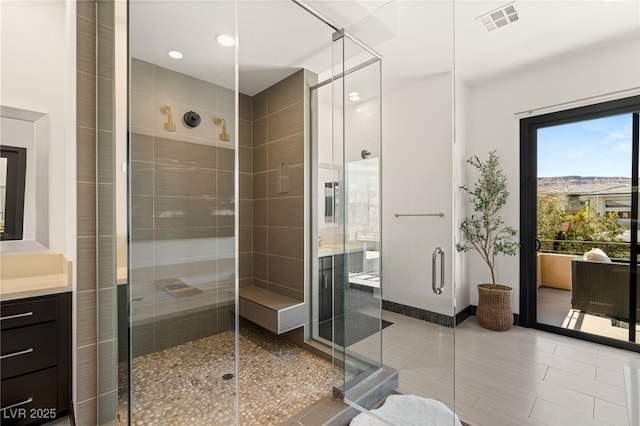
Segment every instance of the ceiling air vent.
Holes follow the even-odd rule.
[[[492,31],[496,29],[519,20],[518,13],[514,6],[515,2],[511,2],[499,8],[491,11],[476,18],[479,19],[487,31]]]

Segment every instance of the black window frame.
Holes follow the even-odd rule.
[[[537,218],[537,131],[542,128],[624,114],[633,114],[634,124],[632,166],[632,231],[638,227],[638,154],[639,136],[636,128],[640,109],[640,95],[614,100],[520,119],[520,297],[520,306],[519,325],[616,347],[640,352],[640,346],[631,339],[631,329],[629,342],[540,323],[537,320],[536,252],[538,247],[536,238]],[[630,283],[637,282],[637,265],[638,245],[632,235],[630,270]],[[636,286],[631,286],[631,306],[635,300]],[[636,322],[635,309],[630,311],[630,321]]]

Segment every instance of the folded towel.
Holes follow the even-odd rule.
[[[387,425],[402,426],[462,426],[457,416],[444,404],[436,400],[421,397],[413,395],[390,395],[380,408],[361,413],[352,419],[350,426],[383,426]]]

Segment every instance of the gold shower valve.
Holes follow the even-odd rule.
[[[164,130],[166,131],[175,132],[176,130],[176,126],[174,122],[173,121],[173,117],[171,107],[168,105],[162,105],[160,109],[163,114],[167,114],[167,122],[163,124]]]
[[[225,120],[225,119],[220,118],[216,117],[213,120],[214,124],[218,126],[222,125],[222,131],[219,135],[220,140],[225,141],[229,141],[230,137],[227,131]]]

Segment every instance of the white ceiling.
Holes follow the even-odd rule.
[[[338,1],[308,0],[307,4],[373,48],[383,56],[383,86],[388,90],[422,79],[425,75],[451,71],[455,65],[455,74],[472,85],[543,62],[550,61],[597,46],[601,47],[618,40],[632,38],[640,41],[640,0],[517,0],[514,4],[519,13],[519,21],[488,33],[477,20],[478,16],[504,5],[506,1],[452,0],[348,0]],[[134,57],[228,87],[234,87],[235,49],[221,47],[213,40],[216,34],[238,32],[239,87],[242,93],[253,95],[302,67],[321,73],[330,70],[332,62],[331,36],[334,30],[289,0],[239,0],[236,9],[234,2],[221,0],[181,1],[135,0],[130,3],[130,52]],[[180,50],[185,56],[180,60],[173,60],[166,55],[169,50]]]

